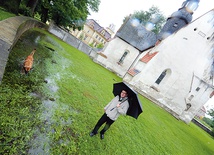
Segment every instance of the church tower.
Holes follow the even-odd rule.
[[[164,39],[170,35],[177,31],[188,24],[192,21],[192,17],[193,13],[198,7],[199,0],[188,0],[184,1],[181,7],[181,8],[177,9],[179,10],[175,12],[167,19],[167,21],[161,30],[157,37],[159,41],[163,40]]]

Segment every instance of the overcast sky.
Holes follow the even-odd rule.
[[[105,28],[112,24],[116,25],[115,32],[119,29],[122,24],[124,17],[130,14],[134,13],[134,11],[141,11],[139,10],[147,11],[153,6],[154,6],[158,7],[163,14],[167,17],[169,17],[173,12],[177,11],[185,0],[101,0],[101,4],[100,4],[98,13],[93,13],[93,11],[89,17],[88,15],[88,19],[93,19],[97,21],[100,25],[101,26]],[[199,6],[197,10],[194,12],[193,16],[193,20],[199,17],[209,11],[213,9],[214,9],[214,0],[200,0]],[[208,101],[209,104],[213,104],[214,106],[214,96],[212,99]]]
[[[124,17],[130,14],[134,13],[134,11],[141,11],[139,10],[147,11],[153,6],[154,6],[158,7],[163,14],[167,17],[169,17],[173,12],[177,11],[185,0],[101,0],[101,4],[100,4],[98,13],[93,13],[93,11],[89,17],[88,15],[88,19],[93,19],[97,21],[101,26],[105,28],[109,26],[109,25],[113,23],[116,27],[115,31],[117,31],[122,24]],[[194,12],[193,16],[193,20],[195,19],[214,8],[214,0],[200,0],[199,6],[197,10]]]

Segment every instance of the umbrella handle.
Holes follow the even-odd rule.
[[[115,108],[110,109],[110,111],[111,111],[117,107],[113,107]]]

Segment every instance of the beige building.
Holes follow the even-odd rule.
[[[78,30],[72,31],[72,30],[69,32],[77,38],[81,40],[86,44],[89,45],[93,45],[93,47],[97,47],[97,45],[102,44],[104,45],[111,40],[113,30],[111,28],[113,27],[106,29],[99,25],[95,20],[91,19],[87,19],[86,24],[85,22],[83,30]],[[108,30],[110,29],[111,31]]]

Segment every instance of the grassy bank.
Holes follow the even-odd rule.
[[[104,140],[100,140],[99,136],[90,137],[89,133],[99,118],[103,113],[103,108],[113,97],[112,90],[114,82],[119,82],[122,80],[114,74],[94,62],[85,54],[70,46],[44,31],[34,29],[24,34],[11,52],[2,83],[0,86],[0,108],[1,112],[0,116],[1,122],[0,130],[1,134],[0,141],[1,143],[0,154],[61,154],[65,155],[70,154],[112,155],[129,154],[137,155],[141,154],[146,155],[212,155],[214,152],[214,140],[209,135],[192,123],[188,125],[174,118],[168,113],[151,102],[142,96],[139,97],[143,104],[144,111],[137,120],[127,116],[121,116],[111,127],[107,132]],[[34,68],[29,76],[20,75],[21,64],[26,56],[31,52],[33,48],[37,48],[34,58]]]
[[[16,16],[16,15],[6,11],[4,8],[0,7],[0,21],[10,17],[12,17]]]

